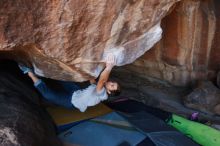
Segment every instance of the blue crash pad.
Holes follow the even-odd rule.
[[[86,121],[79,124],[64,132],[59,135],[59,138],[66,143],[76,144],[86,146],[115,146],[119,145],[123,143],[126,143],[132,146],[134,146],[139,143],[146,138],[146,136],[138,131],[128,126],[117,126],[109,124],[105,124],[97,122],[92,121],[90,120],[91,121]],[[95,120],[101,120],[108,121],[108,123],[127,123],[127,121],[122,117],[118,114],[114,112],[111,113],[94,119]]]

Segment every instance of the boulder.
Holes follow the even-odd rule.
[[[10,58],[22,63],[34,69],[35,73],[41,76],[62,80],[83,81],[97,77],[103,68],[106,55],[110,52],[115,54],[117,58],[117,66],[129,64],[142,55],[156,43],[160,40],[162,31],[160,25],[161,19],[166,15],[169,10],[178,0],[94,0],[57,0],[53,1],[49,0],[40,1],[20,0],[16,1],[0,0],[0,42],[1,58]]]
[[[40,104],[40,99],[39,95],[34,89],[31,82],[29,83],[27,79],[24,75],[22,75],[16,64],[5,62],[0,63],[0,126],[0,145],[3,146],[61,146],[61,143],[56,136],[56,133],[54,124],[48,113],[44,110]]]
[[[212,82],[208,81],[201,81],[195,89],[188,95],[184,98],[184,105],[187,107],[195,109],[199,111],[211,114],[216,114],[220,115],[220,91]]]

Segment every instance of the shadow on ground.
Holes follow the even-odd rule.
[[[188,117],[194,112],[199,112],[200,114],[200,119],[203,120],[207,120],[217,124],[220,124],[220,116],[206,113],[185,107],[183,103],[183,98],[185,97],[193,91],[193,87],[177,87],[165,82],[155,79],[148,77],[140,77],[126,70],[118,68],[114,70],[112,74],[112,78],[120,83],[122,87],[122,90],[121,97],[124,97],[135,100],[140,101],[150,106],[155,107],[174,113],[187,117]]]

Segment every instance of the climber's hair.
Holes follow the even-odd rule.
[[[115,96],[119,96],[121,92],[121,88],[119,83],[117,81],[113,80],[109,80],[110,82],[118,84],[117,85],[117,89],[115,90],[111,90],[110,92],[112,93],[108,94],[110,93],[107,93],[109,97]]]

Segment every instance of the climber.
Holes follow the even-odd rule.
[[[84,112],[89,106],[93,106],[97,104],[101,101],[105,100],[110,96],[116,96],[120,94],[120,87],[118,83],[117,82],[108,80],[110,73],[116,62],[114,55],[108,55],[106,61],[106,66],[105,68],[100,75],[100,76],[97,83],[97,85],[95,80],[90,80],[90,84],[87,88],[83,89],[82,89],[74,82],[56,81],[57,84],[61,84],[66,90],[62,92],[54,90],[53,90],[47,86],[45,82],[37,77],[30,68],[28,68],[22,65],[19,65],[20,69],[22,70],[24,74],[28,74],[28,75],[32,80],[36,88],[42,95],[48,101],[61,106],[68,108],[77,108],[82,112]]]

